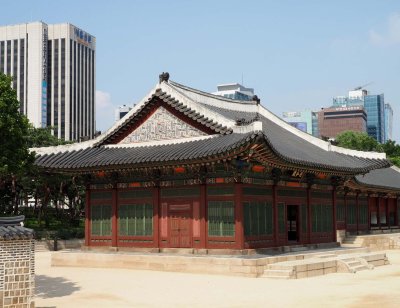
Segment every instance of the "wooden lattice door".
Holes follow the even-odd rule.
[[[170,246],[174,248],[187,248],[192,247],[192,235],[191,233],[192,223],[191,210],[180,210],[178,211],[172,210],[169,215],[170,225]]]

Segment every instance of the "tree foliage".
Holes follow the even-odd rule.
[[[369,136],[365,133],[351,131],[347,131],[338,135],[335,140],[337,145],[342,147],[356,150],[367,151],[385,152],[389,160],[396,166],[400,167],[400,145],[396,144],[396,141],[390,140],[383,144],[378,143],[375,139]]]
[[[11,84],[12,78],[0,73],[0,181],[6,181],[13,177],[25,172],[33,167],[34,158],[34,154],[29,152],[29,146],[26,137],[28,135],[29,127],[29,120],[19,112],[20,104],[17,98],[16,91],[12,89]]]
[[[52,207],[52,213],[56,213],[58,219],[73,222],[78,220],[84,207],[84,184],[81,178],[71,176],[55,174],[48,174],[34,166],[35,153],[28,148],[59,145],[67,142],[54,137],[51,132],[52,128],[36,128],[31,125],[26,117],[19,112],[20,104],[17,98],[16,91],[11,88],[11,78],[0,73],[0,216],[23,213],[37,218],[40,227],[43,221],[46,227],[49,221],[48,210]]]
[[[370,137],[367,133],[351,131],[346,131],[336,136],[335,140],[338,146],[351,149],[363,151],[370,151],[383,152],[382,145],[376,141],[373,137]]]

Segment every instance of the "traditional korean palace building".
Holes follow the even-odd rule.
[[[383,153],[362,152],[339,148],[294,128],[263,107],[256,96],[250,101],[237,101],[196,90],[169,80],[169,73],[163,73],[154,89],[123,118],[104,134],[93,140],[72,145],[35,149],[38,154],[36,164],[46,172],[82,174],[87,182],[86,207],[86,246],[166,248],[223,249],[245,249],[271,247],[295,244],[307,244],[336,242],[337,230],[365,232],[374,229],[398,228],[400,221],[400,172],[387,161]]]

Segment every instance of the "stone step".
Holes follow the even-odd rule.
[[[370,269],[365,265],[361,264],[360,265],[352,267],[351,268],[354,272],[358,272],[358,271]]]
[[[356,267],[360,265],[361,265],[363,264],[359,261],[357,260],[353,260],[355,261],[346,262],[349,267],[352,268]]]
[[[264,271],[263,277],[268,278],[278,278],[291,279],[293,276],[293,271],[291,268],[290,270],[284,269],[268,269]]]

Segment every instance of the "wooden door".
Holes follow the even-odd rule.
[[[169,220],[170,218],[170,247],[177,248],[188,248],[192,247],[192,235],[191,231],[192,227],[191,210],[183,210],[185,211],[179,210],[181,211],[170,211]]]

